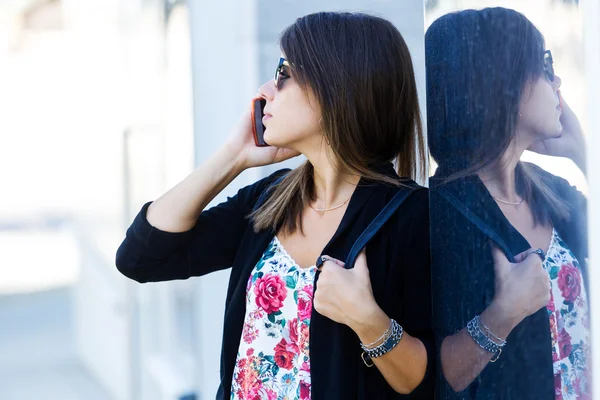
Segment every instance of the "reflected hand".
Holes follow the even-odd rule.
[[[574,161],[583,171],[585,163],[585,138],[578,118],[566,102],[559,92],[562,106],[562,111],[560,119],[563,129],[560,137],[548,139],[536,142],[531,145],[528,150],[545,155],[568,158]]]
[[[524,318],[531,315],[547,305],[550,299],[550,280],[548,274],[544,269],[540,257],[530,249],[520,254],[515,257],[516,264],[509,262],[503,252],[492,243],[492,254],[494,262],[495,276],[495,291],[493,303],[502,313],[502,318],[512,322],[515,326]]]

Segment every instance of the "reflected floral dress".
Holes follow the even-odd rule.
[[[550,327],[552,339],[553,368],[555,381],[555,398],[561,400],[592,399],[590,332],[590,323],[588,301],[581,271],[578,261],[554,229],[548,253],[543,263],[544,269],[549,273],[551,284],[551,296],[547,308],[550,320]]]
[[[300,268],[288,254],[275,236],[268,246],[263,255],[252,271],[246,287],[246,312],[243,330],[234,371],[230,398],[236,400],[307,400],[311,398],[311,388],[309,346],[309,332],[316,267]]]

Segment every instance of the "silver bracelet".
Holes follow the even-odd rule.
[[[487,336],[479,324],[479,316],[475,316],[467,325],[467,330],[473,340],[483,349],[488,352],[493,354],[494,356],[491,360],[491,362],[495,362],[499,357],[502,351],[502,347],[506,346],[506,341],[500,344],[496,343]]]
[[[364,350],[365,346],[366,348],[370,348],[376,344],[380,343],[381,341],[385,341],[387,338],[393,326],[393,320],[390,319],[390,324],[388,328],[378,339],[371,343],[367,344],[365,344],[361,343],[361,346]]]
[[[481,321],[480,316],[477,316],[477,321],[480,326],[485,332],[488,337],[490,336],[495,340],[498,345],[503,346],[506,344],[506,340],[500,338],[496,335]]]
[[[367,367],[371,367],[374,365],[371,359],[380,357],[392,350],[399,343],[403,336],[404,331],[402,327],[396,321],[392,319],[391,333],[383,343],[372,349],[367,348],[361,344],[361,348],[363,349],[363,353],[360,355],[363,361]]]

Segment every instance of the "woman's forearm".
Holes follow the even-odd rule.
[[[492,359],[494,355],[481,348],[472,338],[465,327],[459,332],[444,339],[441,346],[441,363],[442,371],[446,380],[455,391],[459,392],[467,388],[473,381],[483,370]],[[511,331],[518,323],[518,321],[505,316],[506,315],[497,304],[493,303],[480,315],[481,322],[499,337],[505,339]]]
[[[182,181],[151,204],[148,209],[146,217],[151,225],[163,231],[172,232],[184,232],[190,230],[195,224],[201,212],[210,202],[221,191],[245,169],[238,160],[237,153],[230,151],[228,147],[224,146],[207,161],[196,169]]]
[[[427,351],[424,344],[418,339],[404,332],[401,340],[392,350],[380,357],[373,358],[372,361],[379,370],[390,386],[397,392],[403,394],[408,394],[414,390],[421,382],[425,375],[427,367]],[[354,323],[352,328],[357,334],[362,343],[370,343],[378,339],[381,334],[389,328],[390,324],[390,318],[380,309],[373,312],[366,323]]]

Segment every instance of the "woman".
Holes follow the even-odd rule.
[[[559,94],[561,79],[554,74],[551,52],[546,49],[542,35],[524,16],[512,10],[495,8],[478,11],[468,10],[446,15],[434,22],[426,33],[426,54],[429,140],[431,153],[439,166],[431,182],[432,256],[434,326],[440,357],[439,398],[508,399],[572,399],[591,398],[589,317],[586,266],[587,251],[585,197],[564,180],[519,159],[525,150],[572,159],[581,169],[585,164],[584,137],[576,117]]]
[[[260,95],[266,100],[264,140],[273,147],[256,147],[252,138],[250,116],[246,114],[228,143],[182,182],[155,201],[142,207],[117,254],[117,268],[126,276],[140,282],[185,279],[232,267],[227,294],[221,364],[221,381],[217,398],[246,399],[363,399],[432,398],[430,351],[431,333],[428,221],[428,193],[410,179],[425,158],[418,159],[414,149],[423,147],[416,87],[409,52],[399,32],[386,20],[362,14],[320,13],[301,17],[281,35],[282,56],[274,80],[260,87]],[[212,209],[202,211],[208,203],[244,169],[281,161],[302,153],[308,160],[295,170],[283,170],[239,191],[237,195]],[[413,191],[397,213],[383,226],[351,268],[344,268],[344,261],[353,243],[396,193],[407,188]],[[390,163],[396,156],[401,180]]]

